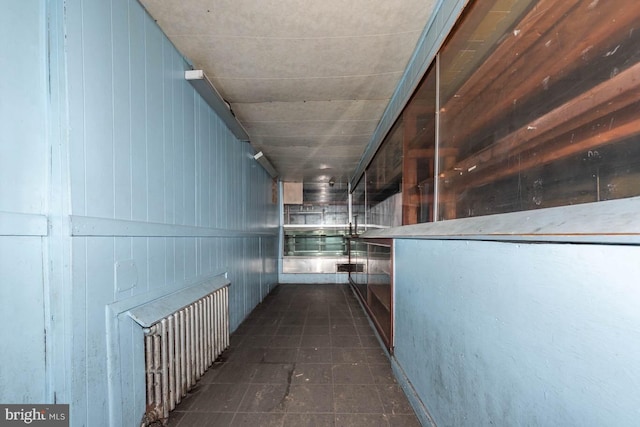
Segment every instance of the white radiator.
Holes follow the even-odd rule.
[[[201,298],[187,306],[163,318],[145,329],[146,412],[141,426],[146,426],[159,421],[165,425],[170,413],[214,361],[229,346],[228,287],[225,286]]]

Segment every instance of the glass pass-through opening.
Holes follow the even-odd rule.
[[[393,348],[393,280],[392,239],[362,239],[355,237],[349,239],[350,263],[364,266],[361,270],[351,272],[349,276],[351,283],[370,316],[387,348],[392,352]]]
[[[365,216],[370,225],[393,226],[618,199],[640,195],[640,83],[640,8],[625,0],[590,2],[576,1],[482,0],[469,5],[354,190],[354,210]]]

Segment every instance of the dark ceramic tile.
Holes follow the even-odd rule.
[[[200,382],[205,383],[247,383],[251,381],[256,369],[256,365],[249,363],[231,363],[227,362],[218,366],[216,369],[209,369],[201,379]]]
[[[243,398],[248,387],[248,384],[210,384],[200,388],[197,399],[189,408],[190,411],[205,412],[234,412],[238,407]]]
[[[332,381],[332,373],[331,369],[332,365],[328,364],[317,364],[297,363],[291,378],[293,384],[330,384]]]
[[[303,334],[304,326],[300,325],[293,325],[291,326],[287,325],[283,325],[277,328],[276,335],[299,335]]]
[[[386,384],[377,386],[378,391],[383,404],[384,412],[388,414],[415,414],[409,403],[407,398],[400,386],[396,384]]]
[[[365,349],[359,348],[332,348],[331,350],[333,363],[364,363],[368,362],[367,353]]]
[[[334,414],[299,414],[289,413],[285,415],[284,423],[284,427],[334,427],[335,425]]]
[[[286,318],[303,318],[307,316],[308,308],[308,304],[303,304],[305,303],[298,304],[294,301],[293,305],[290,308],[285,314],[283,317]]]
[[[253,329],[254,325],[249,324],[245,323],[243,323],[232,333],[235,335],[245,335],[247,334]]]
[[[337,414],[335,418],[335,427],[388,427],[387,418],[382,414]]]
[[[315,317],[328,316],[329,312],[329,308],[326,306],[327,304],[326,300],[320,299],[320,300],[311,302],[307,313],[308,317]]]
[[[333,380],[334,384],[374,384],[374,379],[367,364],[357,363],[353,363],[351,364],[334,364],[332,367]]]
[[[372,335],[368,335],[364,336],[360,336],[360,340],[362,344],[363,347],[368,348],[380,348],[383,346],[376,336]]]
[[[267,335],[258,335],[254,336],[250,336],[246,339],[243,347],[250,347],[255,348],[268,347],[269,345],[275,337],[272,334],[271,336]]]
[[[385,351],[380,348],[365,348],[364,351],[366,355],[367,361],[369,363],[376,363],[389,364],[390,362]]]
[[[388,363],[384,364],[379,364],[369,364],[370,370],[375,382],[378,384],[396,384],[396,380],[390,365]]]
[[[293,363],[297,361],[298,348],[270,348],[265,350],[264,356],[261,361],[264,363]]]
[[[304,316],[302,317],[295,317],[283,318],[280,323],[281,326],[294,326],[298,325],[300,326],[305,324],[305,318]]]
[[[271,348],[286,348],[299,347],[301,340],[301,335],[279,335],[281,336],[275,335],[277,336],[270,337],[271,339],[267,346]]]
[[[330,326],[329,324],[323,325],[319,325],[315,326],[313,325],[309,325],[307,321],[306,327],[305,325],[303,333],[305,335],[330,335],[330,330],[331,332]]]
[[[396,415],[388,414],[387,417],[390,427],[422,427],[419,421],[415,415]]]
[[[168,422],[167,427],[177,427],[182,419],[184,418],[185,414],[188,414],[185,412],[180,412],[174,411],[169,414],[169,418]]]
[[[348,306],[346,305],[342,305],[344,306],[335,306],[331,308],[330,307],[329,315],[331,319],[331,320],[344,319],[352,320],[352,315],[350,310]]]
[[[329,413],[333,411],[333,394],[331,385],[299,385],[293,384],[290,388],[289,393],[285,401],[285,408],[286,412],[299,413]]]
[[[329,318],[325,317],[319,317],[315,318],[308,318],[306,321],[305,325],[308,326],[316,326],[329,325],[330,323]]]
[[[215,377],[219,375],[221,371],[225,364],[221,362],[214,362],[205,372],[199,380],[199,383],[206,384],[214,382]]]
[[[357,321],[355,323],[355,327],[357,331],[360,336],[371,336],[375,335],[374,329],[367,323],[365,324],[359,325]]]
[[[288,389],[288,385],[284,384],[251,384],[248,388],[238,409],[238,412],[284,412],[285,399]]]
[[[353,326],[354,324],[353,319],[349,317],[338,317],[336,318],[332,316],[329,323],[333,326],[338,325],[348,325]]]
[[[310,347],[308,348],[300,348],[298,354],[297,361],[301,363],[332,363],[332,353],[330,348]]]
[[[231,422],[234,417],[234,413],[230,412],[226,413],[217,413],[209,412],[205,413],[199,412],[195,412],[191,413],[186,413],[180,423],[180,427],[192,427],[196,426],[209,427],[226,427],[231,425]]]
[[[182,398],[176,407],[174,411],[189,411],[198,399],[200,391],[208,386],[205,384],[201,385],[197,383],[195,387],[194,387],[188,392]]]
[[[355,327],[351,324],[333,324],[331,328],[331,334],[336,336],[343,335],[357,335],[357,331]]]
[[[237,413],[230,425],[232,427],[282,427],[284,422],[284,413],[275,414],[273,413]]]
[[[262,321],[261,323],[254,326],[250,329],[247,335],[258,335],[270,336],[274,335],[278,327],[278,323],[277,319],[266,321]]]
[[[332,347],[347,348],[353,348],[362,347],[359,337],[356,335],[347,336],[349,335],[341,336],[337,336],[331,335],[331,343]]]
[[[252,383],[270,383],[274,384],[281,383],[289,383],[293,374],[294,364],[257,364],[255,373],[252,379]]]
[[[334,384],[334,401],[336,413],[347,413],[351,414],[358,413],[369,413],[367,414],[383,413],[383,408],[377,390],[373,387],[366,385],[352,385]]]
[[[246,337],[246,335],[238,335],[234,334],[230,336],[230,347],[234,348],[240,346],[244,341]]]
[[[259,363],[264,359],[267,349],[258,347],[242,347],[230,353],[226,360],[226,363]]]
[[[316,426],[321,427],[338,425],[347,427],[370,426],[417,426],[417,420],[400,389],[394,381],[388,358],[382,350],[357,301],[346,286],[324,285],[280,285],[266,298],[232,336],[231,345],[208,371],[172,414],[170,427],[209,426]],[[381,395],[387,400],[383,406]]]
[[[330,335],[306,335],[306,334],[302,336],[300,343],[300,347],[331,347],[331,339]]]
[[[242,326],[255,326],[260,325],[264,323],[263,317],[256,313],[256,314],[253,313],[245,319],[242,324]]]

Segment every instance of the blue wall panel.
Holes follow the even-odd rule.
[[[65,59],[68,67],[69,139],[71,213],[78,218],[95,217],[108,221],[94,236],[72,236],[72,297],[71,308],[73,370],[69,383],[73,423],[78,426],[96,419],[110,420],[111,425],[133,425],[139,422],[144,406],[144,386],[140,359],[132,352],[141,346],[138,329],[119,318],[113,331],[104,309],[133,301],[139,304],[190,285],[213,274],[226,273],[231,280],[230,297],[231,328],[237,327],[263,296],[262,286],[270,287],[276,278],[272,271],[263,271],[275,262],[274,238],[258,232],[277,229],[277,206],[271,203],[271,178],[252,160],[253,148],[238,141],[184,79],[187,63],[135,0],[87,1],[66,3],[67,37]],[[193,226],[205,231],[213,229],[230,230],[230,237],[172,237],[172,227]],[[135,272],[131,285],[117,287],[116,263],[130,262]],[[146,222],[166,225],[167,234],[137,235],[137,227]],[[132,235],[109,232],[120,226],[126,220]],[[114,353],[106,344],[114,332],[120,353]],[[111,373],[120,378],[117,384],[109,381]],[[114,410],[113,405],[124,405]]]
[[[640,247],[597,245],[523,244],[487,242],[396,240],[396,315],[395,358],[438,426],[521,425],[637,426],[640,395],[637,391],[640,380],[640,296],[637,279],[640,275]]]
[[[43,250],[44,236],[48,233],[46,217],[49,162],[45,124],[47,120],[46,29],[46,10],[44,1],[4,2],[0,15],[0,74],[0,121],[2,125],[0,135],[0,325],[0,403],[40,403],[49,397],[46,386],[45,329],[46,306],[44,281],[46,276]]]

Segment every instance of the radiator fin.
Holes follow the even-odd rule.
[[[151,325],[145,332],[145,356],[147,407],[142,426],[147,426],[159,421],[166,425],[170,413],[216,359],[229,346],[228,291],[228,285],[211,293]]]

